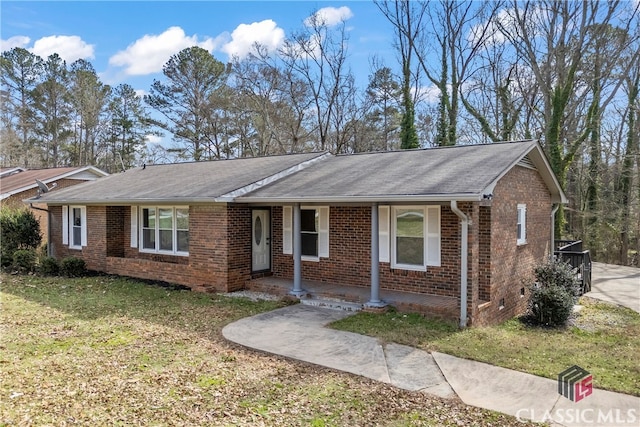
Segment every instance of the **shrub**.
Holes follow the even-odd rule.
[[[542,264],[535,268],[535,275],[537,282],[546,285],[556,285],[566,289],[566,291],[575,296],[576,298],[580,296],[580,284],[578,281],[570,264],[567,263],[560,260],[551,260],[543,264]]]
[[[13,254],[13,266],[17,271],[24,272],[31,272],[35,271],[37,257],[35,249],[18,249]]]
[[[42,258],[41,257],[38,270],[40,274],[50,276],[54,276],[58,274],[60,269],[60,265],[56,259],[52,257],[47,256]]]
[[[76,257],[71,256],[63,259],[60,264],[60,273],[67,277],[78,277],[83,276],[86,272],[86,265],[84,260]]]
[[[3,268],[13,264],[13,255],[18,250],[31,249],[35,249],[40,245],[42,238],[40,231],[39,224],[32,211],[25,209],[15,209],[4,207],[0,210],[0,240],[1,244],[0,257],[0,263]]]
[[[579,294],[579,285],[570,266],[564,262],[553,260],[539,266],[535,270],[536,282],[530,287],[529,308],[530,319],[534,324],[555,327],[564,325],[572,313],[574,305],[577,301]]]

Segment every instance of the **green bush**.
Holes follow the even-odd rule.
[[[535,273],[536,281],[545,285],[556,285],[563,288],[568,292],[576,297],[576,298],[580,296],[580,284],[575,275],[573,269],[570,264],[560,260],[551,260],[543,264],[542,264],[535,268]]]
[[[18,271],[25,273],[35,271],[37,256],[35,249],[17,249],[13,254],[13,268]]]
[[[71,256],[63,259],[60,264],[60,272],[63,276],[70,277],[80,277],[86,274],[86,265],[84,260],[76,257]]]
[[[556,327],[564,325],[572,314],[573,308],[579,296],[579,284],[570,266],[564,262],[553,260],[539,266],[535,270],[536,282],[530,287],[529,308],[529,319],[535,324],[545,326]]]
[[[40,245],[42,238],[40,231],[39,224],[32,211],[25,209],[19,209],[3,207],[0,211],[0,264],[3,268],[13,265],[13,256],[16,251],[27,249],[35,249]]]
[[[48,256],[41,258],[38,269],[39,273],[43,275],[50,276],[54,276],[58,274],[60,269],[60,265],[56,259],[52,257]]]

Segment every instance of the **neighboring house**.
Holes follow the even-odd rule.
[[[384,306],[385,294],[403,295],[408,306],[432,314],[459,319],[461,326],[493,324],[522,313],[526,306],[525,287],[532,279],[533,267],[547,259],[553,249],[553,219],[558,205],[567,201],[537,141],[517,142],[336,156],[318,153],[140,167],[90,183],[42,195],[52,214],[51,251],[58,258],[73,255],[84,259],[91,270],[181,284],[200,291],[227,292],[255,286],[274,290],[284,281],[294,295],[303,295],[305,285],[325,286],[328,294],[345,295],[341,288],[359,289],[367,294],[366,306]],[[453,311],[439,310],[438,303],[430,304],[429,300],[452,302]]]
[[[39,221],[44,243],[48,240],[48,229],[47,212],[42,210],[47,207],[38,200],[34,200],[41,191],[36,180],[40,181],[50,189],[61,189],[107,176],[106,172],[92,166],[83,167],[69,167],[38,169],[27,169],[18,167],[0,169],[0,202],[2,206],[19,207],[25,207],[24,199],[33,199],[31,207],[36,219]]]

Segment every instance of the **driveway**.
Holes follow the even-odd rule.
[[[621,305],[640,313],[640,268],[599,263],[592,263],[592,287],[591,291],[585,294],[586,296]]]

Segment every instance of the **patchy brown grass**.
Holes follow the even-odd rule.
[[[136,281],[106,276],[76,279],[46,278],[2,275],[0,298],[0,425],[161,425],[342,426],[346,425],[431,426],[483,425],[518,426],[528,425],[508,416],[464,405],[456,400],[445,400],[419,393],[408,392],[364,378],[244,349],[226,342],[219,334],[223,326],[236,319],[281,306],[276,302],[258,302],[215,295],[205,295],[144,284]]]

